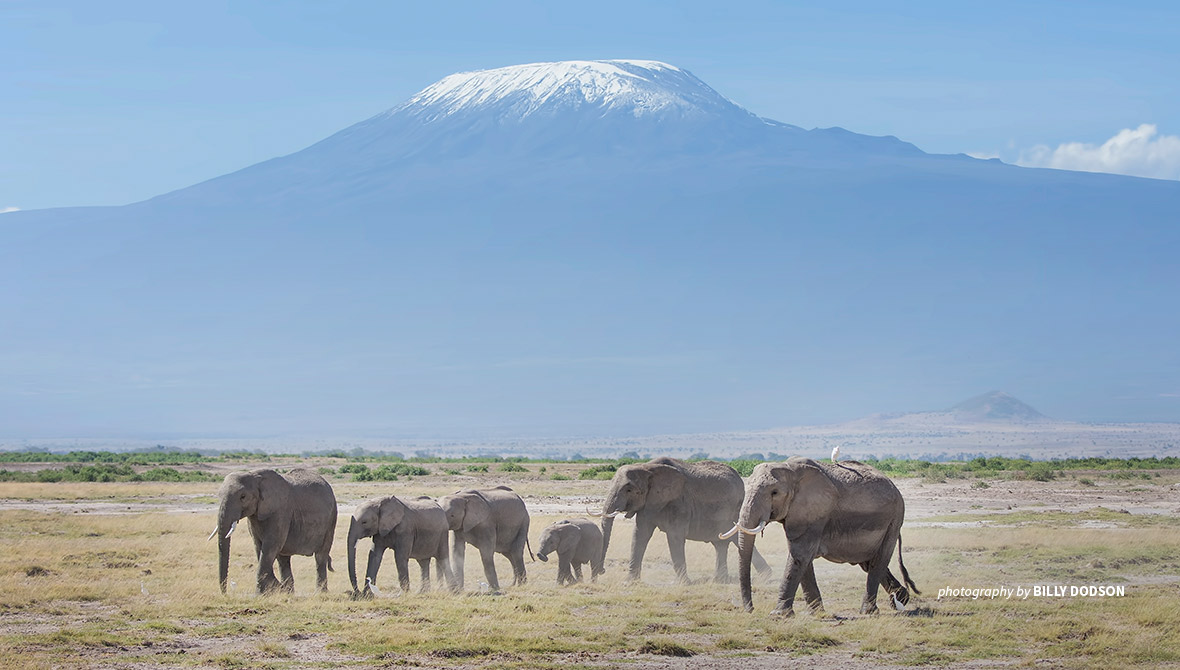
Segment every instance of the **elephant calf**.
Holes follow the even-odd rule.
[[[358,506],[351,519],[348,536],[348,572],[353,594],[367,596],[371,594],[385,550],[393,548],[400,586],[403,592],[409,592],[408,560],[413,559],[419,562],[422,579],[420,589],[424,593],[430,589],[430,559],[436,560],[437,576],[440,582],[444,580],[453,591],[457,586],[449,565],[448,526],[446,515],[434,500],[426,496],[404,501],[393,495],[367,501]],[[373,537],[373,545],[368,558],[364,591],[358,593],[356,574],[356,544],[363,537]]]
[[[554,523],[544,529],[536,556],[540,561],[547,561],[549,553],[556,552],[559,560],[558,564],[557,585],[583,581],[581,565],[588,562],[591,567],[591,581],[596,581],[597,576],[604,573],[603,536],[596,523],[582,519],[567,520]]]

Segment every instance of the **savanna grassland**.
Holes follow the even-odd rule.
[[[755,578],[755,613],[739,610],[737,586],[703,581],[675,586],[666,545],[658,532],[649,548],[641,584],[624,583],[632,523],[619,517],[600,582],[557,588],[555,562],[529,562],[529,584],[486,594],[475,548],[467,549],[466,594],[417,593],[417,568],[411,564],[414,592],[399,594],[392,557],[387,556],[378,581],[382,596],[364,602],[349,599],[345,551],[348,514],[356,503],[376,495],[442,495],[463,488],[510,484],[531,510],[533,547],[546,524],[599,505],[614,463],[431,461],[378,471],[388,460],[362,464],[335,457],[273,458],[263,464],[242,459],[111,463],[131,469],[104,482],[99,471],[61,475],[38,475],[43,470],[69,468],[69,462],[4,465],[12,475],[0,483],[0,654],[5,668],[46,668],[583,667],[690,667],[771,668],[798,663],[821,668],[922,665],[968,667],[1180,667],[1180,469],[1153,462],[1036,465],[1001,461],[938,466],[882,462],[908,501],[903,555],[921,594],[904,614],[889,611],[882,593],[880,615],[860,617],[861,569],[819,561],[815,566],[827,613],[783,619],[770,616],[787,553],[780,526],[770,527],[756,543],[776,572],[771,583]],[[244,533],[234,536],[230,594],[218,593],[215,544],[205,540],[214,524],[217,483],[226,472],[265,465],[282,469],[299,463],[322,469],[335,490],[341,508],[327,595],[315,594],[313,559],[294,557],[295,595],[254,596],[252,544]],[[1123,585],[1124,597],[936,598],[942,588],[986,589],[1037,585]],[[713,548],[689,542],[689,575],[700,580],[712,574]],[[506,559],[496,557],[501,580],[512,573]]]

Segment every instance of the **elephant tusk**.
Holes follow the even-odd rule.
[[[229,538],[232,534],[236,528],[238,524],[238,521],[234,521],[231,525],[228,532],[226,533],[225,538]]]
[[[740,531],[748,535],[756,535],[764,529],[766,525],[766,521],[762,521],[759,526],[753,529],[748,529],[739,525],[737,526]]]
[[[588,508],[587,508],[586,512],[589,516],[598,517],[603,516],[601,512],[597,512]]]
[[[725,532],[718,535],[719,539],[727,539],[733,536],[739,529],[739,526],[736,522],[733,527],[729,530]]]
[[[214,528],[214,529],[209,536],[208,535],[207,541],[211,541],[216,535],[218,531],[217,527]]]

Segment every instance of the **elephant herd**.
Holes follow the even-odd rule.
[[[868,574],[861,612],[875,613],[878,589],[882,585],[898,609],[909,602],[909,590],[919,593],[902,562],[900,530],[904,519],[904,502],[895,485],[875,468],[855,461],[826,463],[796,456],[781,463],[760,463],[745,484],[732,466],[712,461],[686,462],[666,457],[618,468],[600,510],[601,526],[585,519],[562,520],[543,529],[535,558],[545,561],[555,552],[558,558],[557,584],[581,582],[583,564],[589,564],[591,581],[603,572],[615,515],[635,520],[627,578],[638,581],[647,546],[656,528],[665,533],[677,581],[686,582],[685,541],[711,542],[716,552],[715,582],[730,582],[727,560],[729,545],[738,545],[740,593],[745,610],[752,611],[750,566],[767,576],[771,570],[755,547],[755,537],[774,521],[783,524],[788,544],[788,559],[775,613],[791,616],[795,594],[801,586],[809,609],[823,609],[812,562],[817,558],[858,565]],[[409,590],[409,560],[420,563],[422,591],[430,588],[430,562],[434,560],[436,580],[454,591],[462,590],[466,544],[478,549],[489,589],[500,590],[493,558],[499,552],[513,565],[513,586],[526,582],[524,551],[529,550],[529,515],[523,500],[506,486],[480,490],[465,490],[438,499],[385,496],[358,504],[349,523],[347,554],[349,578],[354,598],[372,595],[385,550],[392,548],[401,590]],[[248,519],[257,558],[257,592],[294,591],[290,561],[292,555],[312,555],[316,561],[318,590],[326,590],[332,540],[337,522],[337,503],[329,483],[311,470],[295,469],[286,474],[264,469],[228,475],[220,490],[217,526],[209,538],[218,537],[221,592],[227,588],[230,540],[241,518]],[[362,538],[372,538],[363,584],[357,585],[356,546]],[[904,585],[888,570],[895,546]],[[281,575],[273,574],[276,559]]]

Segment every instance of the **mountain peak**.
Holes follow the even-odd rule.
[[[1043,421],[1048,418],[1035,409],[1009,394],[1002,391],[992,391],[964,401],[947,410],[957,419],[967,421],[1007,421],[1028,422]]]
[[[539,113],[577,110],[598,112],[619,111],[638,117],[672,113],[682,116],[707,115],[728,112],[753,117],[750,113],[728,100],[686,70],[659,61],[643,60],[574,60],[528,64],[452,74],[422,90],[405,103],[386,113],[391,115],[408,112],[428,122],[466,113],[486,114],[490,111],[500,117],[522,119]]]

